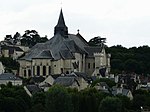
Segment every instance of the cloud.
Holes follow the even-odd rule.
[[[2,40],[5,35],[10,34],[14,35],[17,31],[23,34],[25,30],[30,29],[35,29],[43,36],[47,34],[49,38],[53,36],[53,29],[57,22],[60,10],[60,7],[63,7],[64,16],[70,33],[77,33],[77,29],[80,29],[80,33],[83,35],[86,40],[89,40],[95,36],[99,36],[106,37],[108,42],[109,46],[112,45],[121,44],[125,46],[129,46],[149,44],[150,40],[148,38],[150,35],[149,31],[150,27],[150,15],[149,11],[150,9],[149,5],[150,1],[148,0],[79,0],[74,1],[70,0],[62,0],[62,6],[59,0],[6,0],[4,1],[0,0],[0,39]]]

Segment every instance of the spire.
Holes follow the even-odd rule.
[[[54,35],[58,33],[61,34],[61,35],[66,37],[68,34],[68,28],[65,24],[65,21],[63,15],[62,9],[61,9],[58,21],[57,25],[55,26]]]

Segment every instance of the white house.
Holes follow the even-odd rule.
[[[20,79],[20,78],[16,76],[11,73],[3,73],[1,74],[0,75],[0,84],[5,84],[5,85],[9,83],[10,81],[12,84],[13,85],[22,85],[22,79]]]
[[[1,74],[5,72],[4,67],[1,61],[0,64],[0,74]]]

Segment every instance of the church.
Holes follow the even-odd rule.
[[[46,42],[44,43],[39,43],[34,46],[26,53],[24,57],[23,57],[18,60],[20,64],[19,72],[19,76],[26,78],[31,77],[37,76],[41,76],[45,77],[50,75],[67,74],[74,72],[80,72],[88,74],[90,76],[98,76],[103,77],[109,73],[110,69],[110,59],[111,55],[110,54],[106,54],[105,50],[104,45],[98,46],[89,46],[87,41],[83,38],[79,32],[76,34],[72,34],[68,33],[68,27],[66,26],[63,14],[62,9],[61,9],[57,25],[54,28],[54,36]]]

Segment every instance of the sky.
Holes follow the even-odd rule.
[[[78,29],[80,30],[80,34],[88,41],[93,37],[100,36],[107,39],[106,41],[108,46],[119,45],[126,47],[132,47],[136,46],[137,47],[141,46],[146,45],[150,46],[150,0],[0,0],[0,40],[4,39],[5,35],[13,35],[18,31],[22,36],[25,30],[36,30],[42,36],[48,35],[49,40],[54,34],[54,28],[57,23],[61,7],[62,8],[66,24],[68,27],[69,33],[76,34]]]

